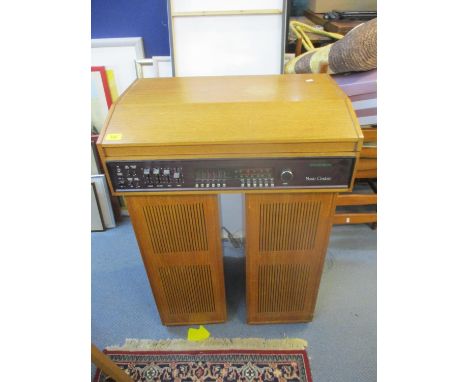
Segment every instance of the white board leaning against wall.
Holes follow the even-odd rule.
[[[169,0],[168,15],[170,30],[172,65],[174,76],[201,76],[282,74],[284,65],[285,39],[287,8],[287,1],[281,0]],[[243,236],[243,197],[239,194],[225,194],[220,197],[222,224],[236,236]]]
[[[285,46],[286,0],[169,0],[168,10],[169,14],[171,42],[171,53],[173,60],[174,76],[254,75],[281,74],[283,69],[284,54]]]

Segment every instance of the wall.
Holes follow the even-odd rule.
[[[290,2],[291,10],[291,16],[303,16],[305,10],[309,9],[309,5],[308,0],[293,0]]]
[[[159,56],[170,56],[167,11],[167,0],[91,0],[91,38],[98,38],[127,37],[143,37],[146,57]],[[292,8],[291,13],[293,16],[302,15],[304,10],[308,8],[308,0],[290,0],[289,3]]]
[[[159,56],[170,56],[167,14],[167,0],[92,0],[91,5],[91,38],[98,38],[127,37],[143,37],[145,52],[146,57]]]

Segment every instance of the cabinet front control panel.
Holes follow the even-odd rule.
[[[271,158],[172,160],[107,161],[107,166],[115,192],[145,192],[152,191],[156,192],[190,190],[225,190],[307,188],[349,188],[355,162],[355,157],[310,157],[308,158]]]

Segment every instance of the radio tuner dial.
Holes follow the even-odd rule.
[[[283,182],[288,182],[292,180],[294,176],[292,171],[289,169],[285,169],[283,170],[282,171],[280,177]]]

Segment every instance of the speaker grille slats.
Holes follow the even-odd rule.
[[[200,313],[215,312],[215,307],[211,270],[209,265],[195,265],[191,266],[178,266],[162,267],[157,270],[160,276],[164,293],[167,301],[170,314],[181,314]]]
[[[259,290],[258,297],[258,312],[263,313],[288,312],[303,311],[307,295],[307,287],[310,275],[310,265],[298,264],[282,264],[280,265],[261,265],[258,269],[258,286]]]
[[[322,270],[331,226],[331,217],[334,211],[334,202],[335,194],[329,193],[279,194],[274,195],[246,194],[246,228],[246,272],[248,285],[247,296],[248,323],[302,322],[311,320],[317,299],[320,274]]]
[[[204,252],[208,250],[208,245],[206,228],[205,213],[204,207],[202,203],[196,203],[192,204],[148,205],[143,207],[143,212],[148,230],[153,251],[158,254],[169,253],[198,252]]]
[[[318,223],[318,219],[320,215],[321,205],[319,201],[284,203],[264,203],[260,204],[260,210],[259,214],[260,218],[259,226],[260,230],[259,247],[259,252],[282,251],[297,251],[310,250],[314,248]]]
[[[218,198],[214,195],[192,195],[146,196],[136,196],[126,196],[126,201],[147,273],[162,321],[166,325],[183,325],[197,323],[214,323],[226,321],[226,307],[219,218]]]

